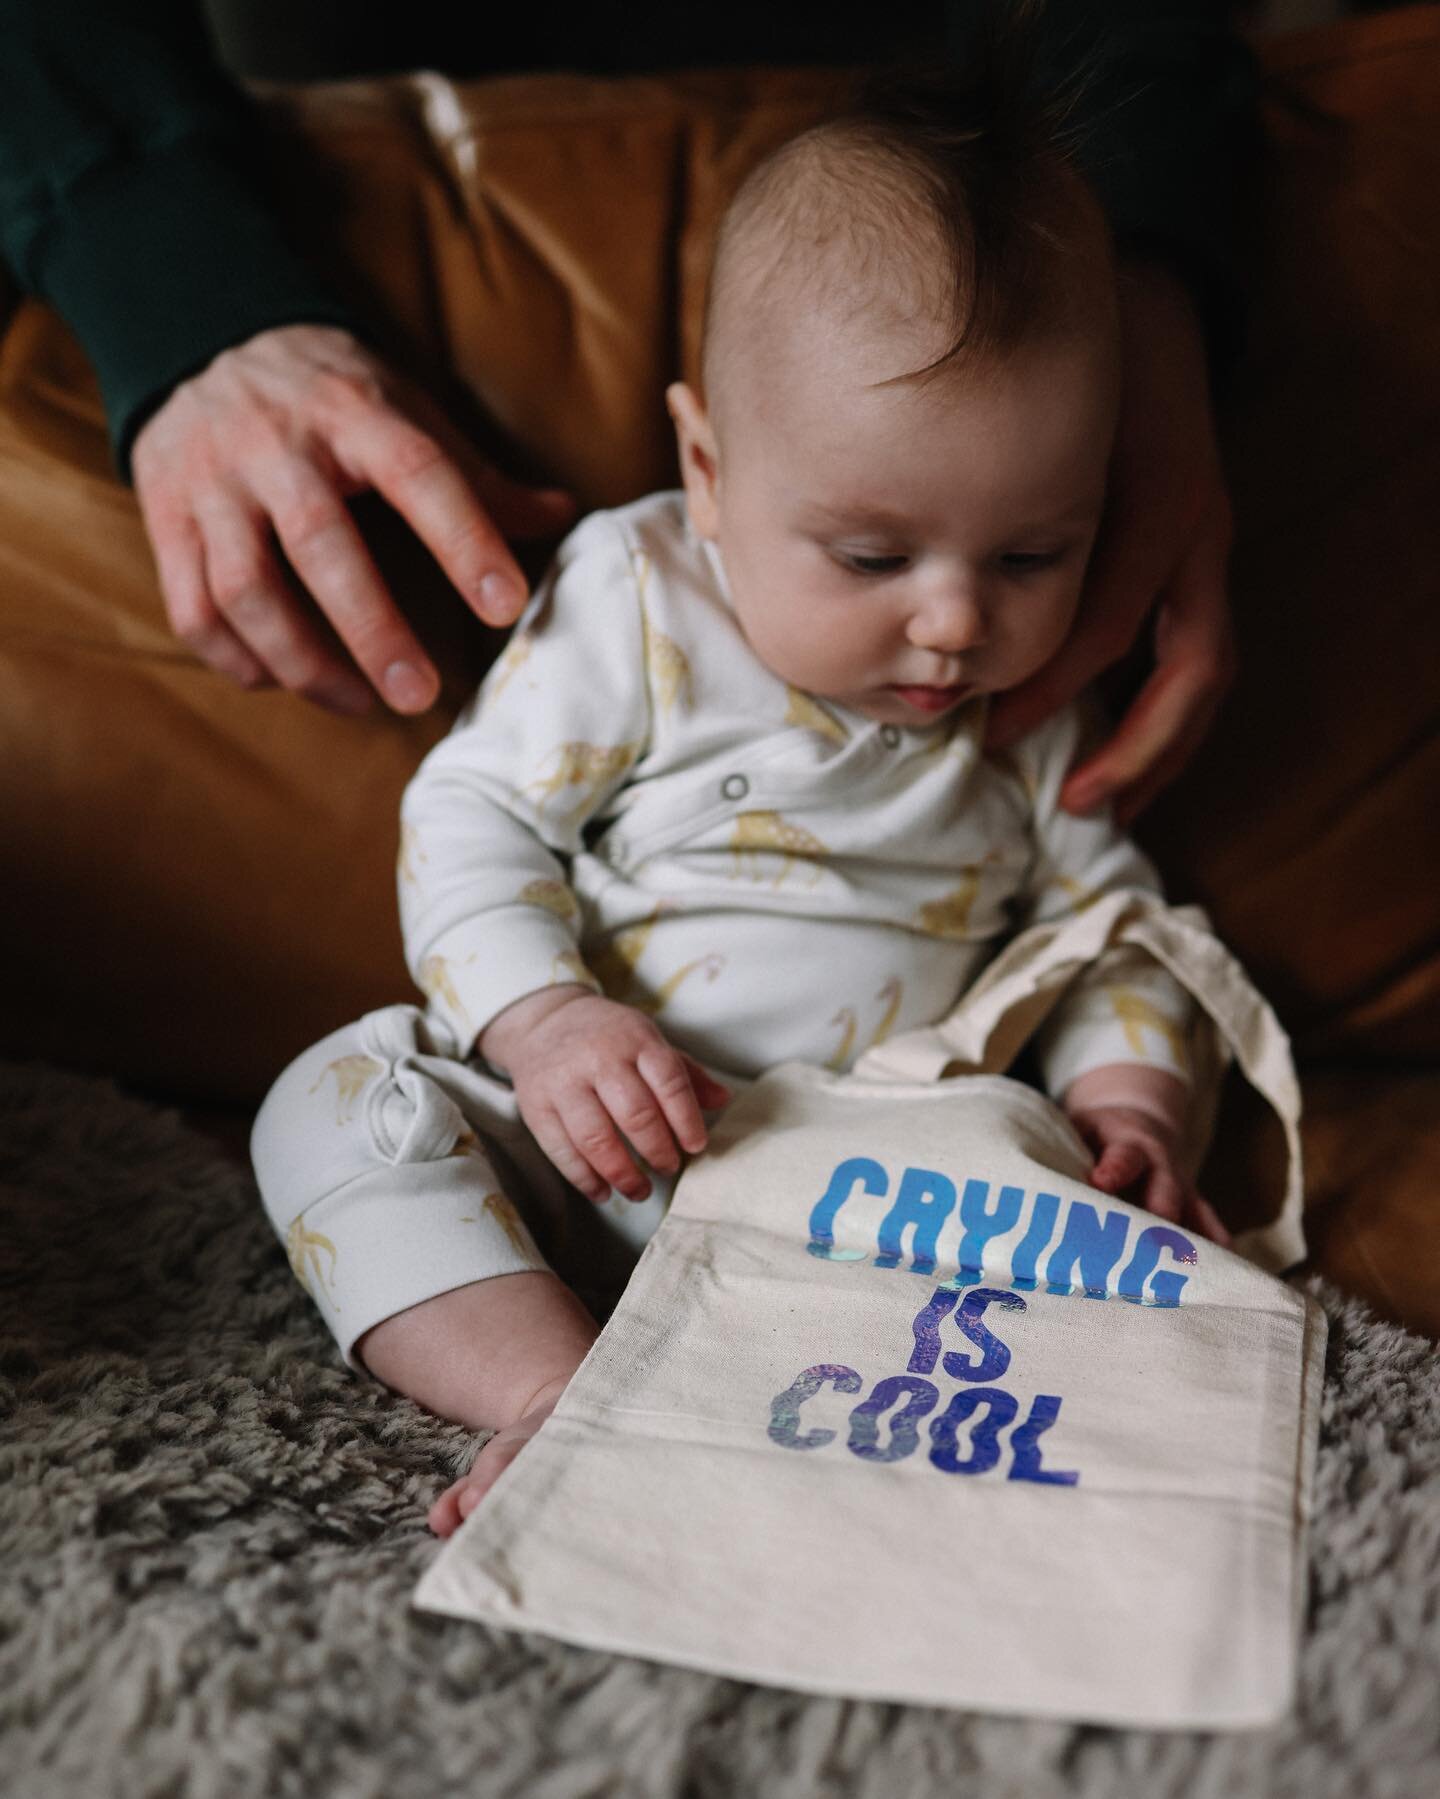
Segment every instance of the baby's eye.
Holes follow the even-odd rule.
[[[1023,574],[1050,567],[1059,562],[1064,552],[1060,551],[1051,552],[1007,553],[1001,557],[1001,563],[1008,571]]]
[[[866,575],[884,575],[894,573],[906,566],[907,558],[903,556],[865,556],[841,552],[838,558],[844,566],[854,572]]]

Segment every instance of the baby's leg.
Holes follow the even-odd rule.
[[[431,1520],[443,1534],[459,1523],[461,1490],[470,1510],[550,1409],[599,1332],[589,1312],[552,1271],[497,1175],[484,1132],[499,1131],[512,1156],[534,1146],[518,1120],[509,1091],[458,1059],[442,1028],[415,1007],[396,1006],[371,1014],[306,1051],[277,1080],[258,1115],[251,1146],[257,1177],[272,1224],[289,1251],[292,1267],[334,1334],[345,1360],[443,1416],[497,1432],[469,1475],[438,1503]],[[536,1150],[540,1165],[525,1182],[527,1203],[579,1203]]]
[[[437,1534],[449,1536],[548,1416],[597,1336],[599,1328],[583,1304],[553,1272],[538,1270],[494,1276],[439,1295],[374,1325],[356,1344],[357,1355],[379,1379],[437,1414],[495,1434],[485,1443],[468,1473],[446,1490],[430,1509],[428,1521]]]

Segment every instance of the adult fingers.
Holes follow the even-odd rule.
[[[578,507],[575,497],[563,488],[530,485],[510,478],[479,453],[470,441],[453,425],[440,405],[425,389],[406,385],[405,409],[449,455],[473,489],[490,518],[507,539],[525,540],[555,536],[572,522]]]
[[[247,689],[256,690],[275,685],[270,672],[241,642],[224,621],[210,598],[206,578],[204,549],[197,527],[189,517],[171,519],[153,528],[147,515],[145,521],[155,559],[162,595],[172,630],[202,661]]]
[[[1147,511],[1125,503],[1123,492],[1112,501],[1089,562],[1079,612],[1070,633],[1048,663],[1018,687],[992,701],[987,719],[986,746],[1003,750],[1075,698],[1098,674],[1118,661],[1132,646],[1164,583],[1173,555],[1166,532]]]
[[[197,498],[196,523],[203,543],[205,587],[220,617],[248,653],[281,684],[340,711],[358,713],[368,705],[368,694],[352,670],[329,648],[302,611],[273,552],[263,516],[225,489],[210,489]]]
[[[408,714],[425,711],[434,701],[439,687],[438,673],[388,591],[336,483],[307,461],[289,459],[267,464],[257,484],[257,498],[269,513],[287,558],[365,677],[395,711]]]
[[[1206,660],[1197,659],[1162,665],[1152,673],[1109,738],[1068,776],[1059,795],[1062,808],[1085,815],[1110,801],[1119,822],[1133,817],[1182,770],[1205,737],[1223,695],[1215,667]]]
[[[498,627],[513,622],[524,606],[528,587],[500,532],[453,455],[438,438],[391,409],[371,406],[348,419],[337,433],[334,449],[346,468],[378,491],[406,520],[434,556],[470,608],[485,622]]]
[[[1157,666],[1109,739],[1068,777],[1061,795],[1062,807],[1082,813],[1110,800],[1127,807],[1129,817],[1183,767],[1203,739],[1234,673],[1234,653],[1226,576],[1231,532],[1228,503],[1222,495],[1205,519],[1175,571],[1157,617],[1156,640]]]

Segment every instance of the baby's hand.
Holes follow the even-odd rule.
[[[1183,1082],[1166,1071],[1126,1064],[1117,1064],[1091,1070],[1076,1079],[1065,1094],[1064,1108],[1097,1159],[1089,1181],[1104,1192],[1129,1199],[1163,1218],[1179,1223],[1225,1247],[1231,1243],[1230,1233],[1184,1173],[1180,1156],[1180,1138],[1189,1094]]]
[[[657,1172],[678,1173],[681,1151],[698,1154],[707,1142],[702,1110],[721,1106],[732,1096],[695,1062],[672,1047],[654,1023],[642,1013],[574,984],[528,995],[498,1014],[479,1039],[480,1054],[511,1078],[521,1116],[544,1152],[569,1182],[597,1203],[607,1200],[613,1187],[637,1202],[648,1195],[651,1182],[637,1164],[625,1138]]]

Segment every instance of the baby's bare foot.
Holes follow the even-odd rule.
[[[447,1538],[475,1509],[499,1476],[541,1426],[553,1410],[570,1377],[560,1376],[539,1390],[524,1415],[514,1423],[497,1430],[480,1450],[468,1473],[452,1484],[435,1502],[428,1513],[428,1524],[435,1534]]]

